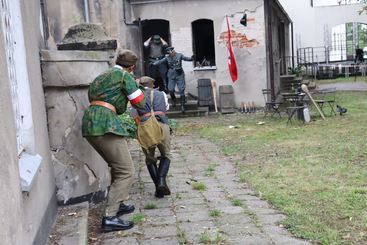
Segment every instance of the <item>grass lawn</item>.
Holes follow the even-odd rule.
[[[326,122],[318,118],[309,124],[295,123],[286,125],[286,119],[266,118],[259,114],[255,116],[239,115],[211,117],[184,123],[178,128],[178,133],[197,133],[219,145],[223,154],[233,156],[237,159],[238,174],[241,180],[249,184],[258,194],[261,198],[265,199],[289,217],[282,223],[295,235],[323,244],[367,244],[367,92],[337,92],[337,101],[349,110],[345,116],[327,117]],[[258,125],[259,120],[266,123],[262,125]]]

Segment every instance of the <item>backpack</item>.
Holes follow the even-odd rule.
[[[138,124],[137,134],[137,138],[142,148],[147,149],[148,149],[157,145],[162,141],[164,135],[163,134],[163,130],[161,126],[157,120],[154,114],[153,106],[153,102],[154,90],[151,90],[151,110],[150,117],[145,121]]]

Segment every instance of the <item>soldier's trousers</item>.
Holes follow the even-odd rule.
[[[129,192],[134,179],[135,170],[131,156],[127,146],[127,142],[124,137],[111,134],[107,134],[102,136],[93,136],[85,137],[88,141],[93,147],[102,157],[108,164],[111,169],[111,184],[109,192],[107,198],[107,204],[105,209],[104,216],[116,216],[119,206],[121,202],[127,200],[129,197]]]
[[[177,87],[181,96],[185,95],[185,78],[184,74],[176,76],[173,77],[168,75],[168,89],[170,92],[174,92],[175,91],[175,87],[177,84]]]
[[[157,146],[158,149],[160,153],[161,158],[167,158],[171,159],[170,147],[171,143],[170,136],[170,130],[169,125],[159,122],[162,127],[163,131],[163,139]],[[155,154],[156,147],[152,147],[148,149],[146,149],[142,148],[143,151],[145,155],[145,160],[147,165],[158,162],[157,161],[157,157],[156,159]]]

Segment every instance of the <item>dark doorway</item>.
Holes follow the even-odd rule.
[[[213,21],[208,19],[200,19],[193,22],[192,23],[193,48],[193,53],[195,54],[195,58],[194,63],[196,67],[215,66],[215,55],[214,36],[214,32]]]
[[[153,19],[149,20],[142,20],[140,25],[142,38],[143,53],[144,67],[143,74],[149,76],[153,77],[156,81],[155,87],[159,87],[162,91],[166,83],[166,78],[165,80],[166,73],[165,68],[160,66],[160,68],[152,67],[152,59],[150,59],[150,48],[144,46],[144,42],[155,35],[159,35],[163,40],[167,42],[168,46],[172,45],[171,44],[169,26],[169,21],[161,19]],[[162,48],[162,52],[164,52],[164,48]]]
[[[169,21],[161,19],[152,19],[150,20],[142,20],[141,23],[141,27],[142,39],[143,43],[141,45],[143,46],[143,44],[148,38],[154,35],[159,35],[169,44],[167,45],[171,45],[170,35],[169,26]],[[144,48],[144,61],[147,61],[149,53]]]

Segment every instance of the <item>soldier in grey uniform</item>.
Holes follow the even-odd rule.
[[[149,56],[148,60],[149,60],[148,70],[149,74],[147,74],[155,80],[155,87],[159,87],[160,90],[163,91],[167,92],[167,80],[166,76],[167,70],[167,66],[166,64],[162,64],[158,66],[153,66],[154,62],[164,58],[165,54],[165,51],[168,46],[167,42],[158,35],[154,35],[144,42],[144,46],[147,50]]]
[[[187,57],[180,53],[176,53],[173,47],[169,47],[165,50],[168,54],[162,59],[153,63],[153,65],[160,65],[166,63],[168,66],[168,71],[167,75],[168,81],[168,90],[170,94],[171,98],[173,102],[174,107],[176,103],[175,90],[176,83],[180,94],[181,102],[181,110],[184,114],[185,110],[185,75],[182,66],[182,60],[187,61],[191,61],[194,59],[191,57]]]

